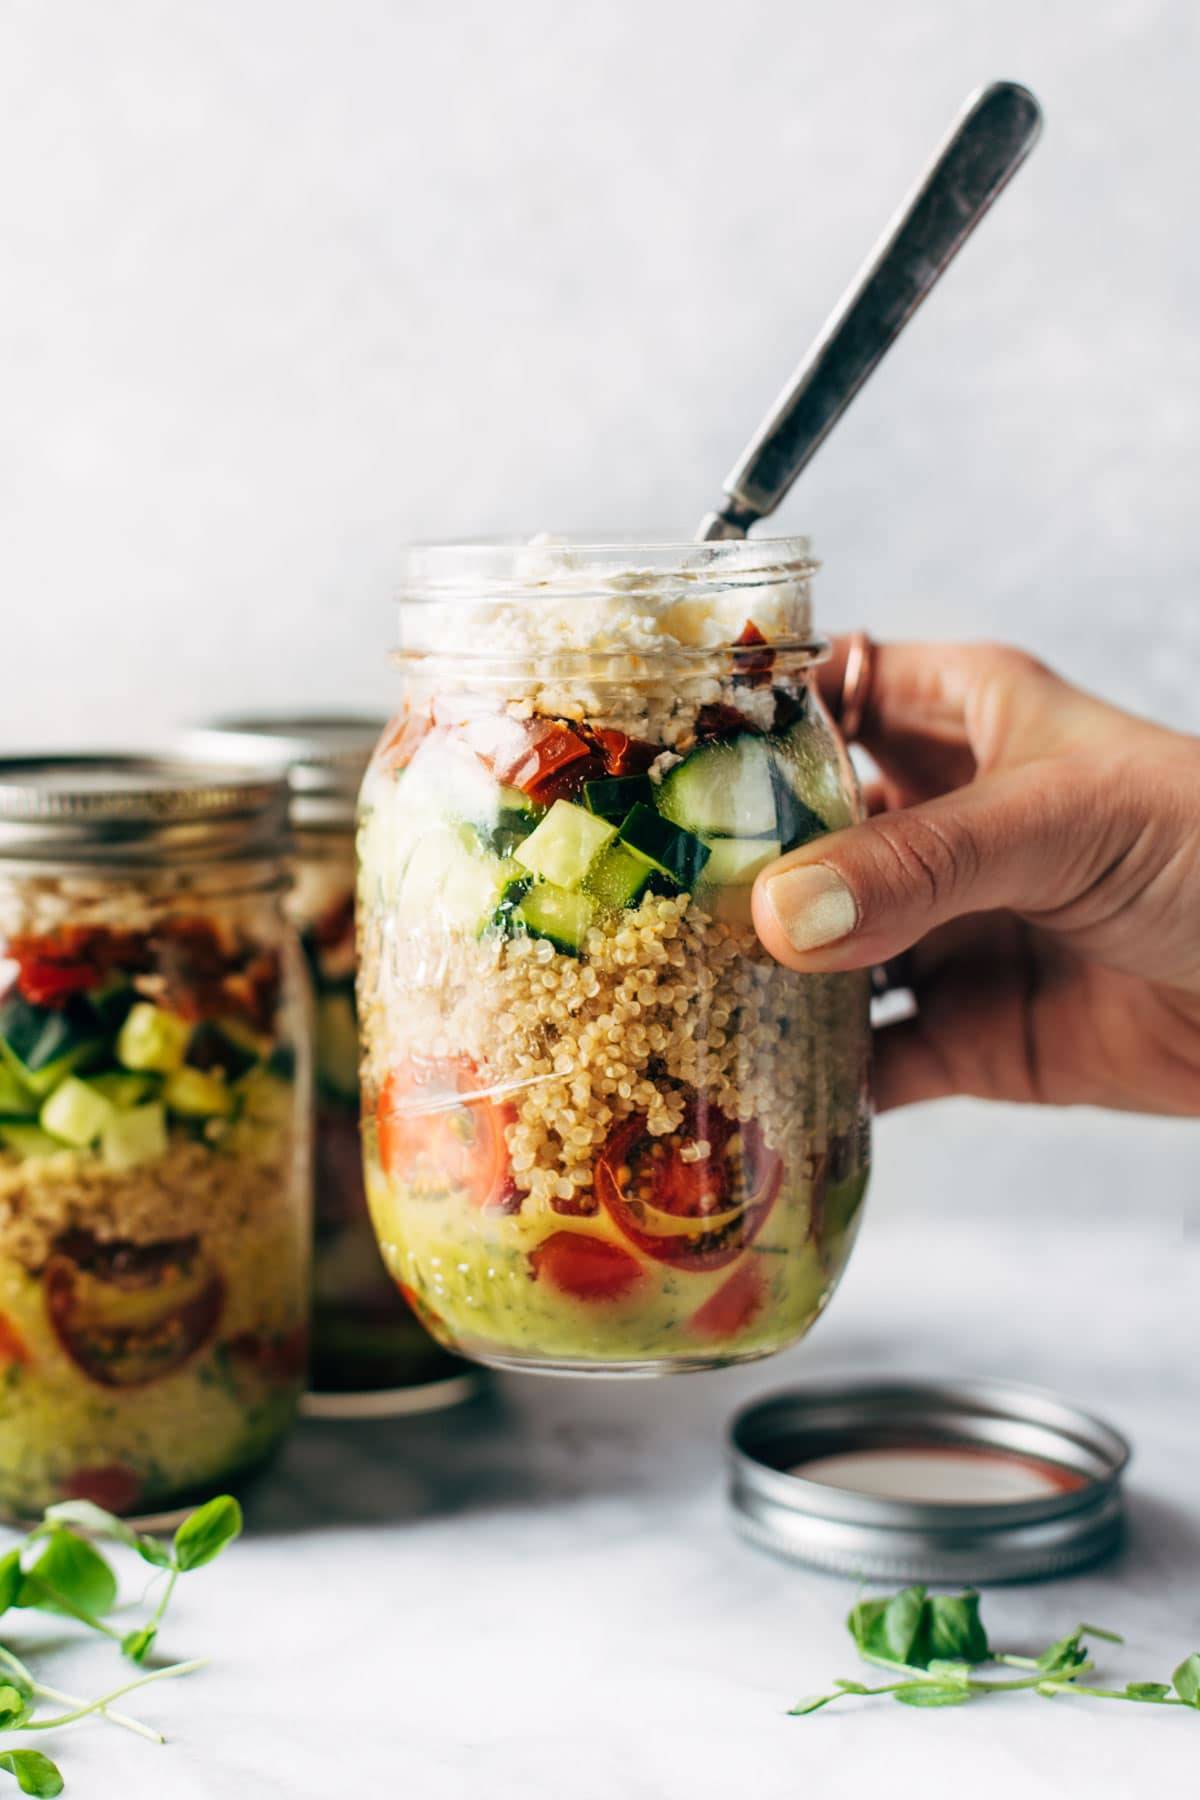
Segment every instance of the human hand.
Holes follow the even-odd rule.
[[[880,1110],[954,1093],[1053,1104],[1089,1104],[1151,1112],[1200,1116],[1200,740],[1135,718],[1080,691],[1022,652],[994,645],[875,645],[871,683],[857,737],[882,773],[868,821],[792,851],[759,874],[753,896],[754,922],[765,947],[785,965],[808,973],[863,968],[908,952],[919,1016],[876,1033],[876,1090]],[[840,641],[821,678],[827,700],[840,693],[848,643]]]

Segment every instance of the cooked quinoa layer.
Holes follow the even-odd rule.
[[[375,1089],[406,1058],[470,1058],[480,1073],[480,1086],[509,1095],[518,1115],[507,1131],[514,1181],[536,1203],[583,1198],[591,1190],[595,1157],[617,1121],[642,1113],[653,1136],[678,1130],[690,1092],[705,1094],[731,1119],[758,1120],[768,1145],[784,1154],[797,1174],[808,1168],[833,1136],[856,1131],[865,1083],[865,975],[800,976],[775,964],[750,929],[713,920],[685,896],[647,898],[614,928],[591,930],[582,960],[559,952],[546,939],[438,939],[402,930],[387,916],[367,921],[364,951],[368,1085]]]
[[[582,722],[602,718],[607,726],[672,750],[692,740],[701,709],[712,706],[732,707],[765,732],[771,728],[775,704],[771,688],[752,689],[734,679],[729,671],[698,672],[689,664],[668,680],[655,680],[634,672],[615,689],[607,676],[589,678],[585,670],[573,676],[560,672],[528,693],[532,680],[536,685],[536,671],[526,670],[512,681],[524,697],[506,701],[505,710],[512,718],[524,720],[539,716]]]
[[[280,1155],[262,1160],[219,1153],[177,1134],[165,1155],[151,1162],[119,1171],[107,1168],[100,1158],[65,1148],[55,1155],[22,1159],[0,1152],[0,1257],[10,1257],[31,1272],[42,1268],[57,1238],[70,1230],[85,1230],[101,1242],[126,1241],[142,1245],[193,1235],[224,1254],[246,1229],[272,1231],[298,1215],[296,1175]]]

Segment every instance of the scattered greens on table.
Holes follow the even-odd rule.
[[[829,1692],[806,1697],[790,1709],[792,1715],[807,1715],[848,1696],[890,1695],[905,1705],[920,1707],[948,1706],[1005,1693],[1032,1692],[1050,1699],[1067,1692],[1102,1699],[1200,1709],[1200,1651],[1189,1655],[1176,1669],[1170,1681],[1133,1681],[1122,1688],[1102,1687],[1083,1681],[1095,1666],[1083,1639],[1088,1637],[1118,1644],[1123,1641],[1116,1633],[1083,1623],[1034,1658],[993,1650],[979,1614],[979,1594],[971,1589],[957,1595],[930,1595],[924,1586],[911,1586],[888,1598],[858,1601],[846,1621],[862,1660],[894,1674],[896,1679],[878,1687],[840,1678]],[[974,1672],[987,1663],[1028,1671],[1017,1678],[983,1679]]]
[[[207,1564],[242,1531],[241,1508],[231,1496],[218,1496],[195,1510],[182,1522],[169,1546],[87,1501],[71,1501],[50,1507],[39,1525],[0,1559],[0,1613],[31,1608],[69,1617],[116,1643],[124,1656],[141,1668],[149,1655],[179,1576]],[[164,1742],[161,1734],[113,1708],[112,1703],[134,1689],[165,1678],[189,1673],[203,1665],[196,1660],[159,1666],[89,1702],[41,1682],[13,1652],[0,1643],[0,1732],[52,1730],[94,1713],[155,1742]],[[96,1542],[106,1540],[131,1550],[162,1579],[157,1599],[140,1625],[123,1631],[108,1621],[117,1600],[117,1578]],[[65,1785],[56,1764],[35,1749],[0,1751],[0,1771],[13,1775],[21,1792],[36,1796],[58,1796]],[[55,1702],[61,1710],[44,1717],[37,1710],[43,1701]]]

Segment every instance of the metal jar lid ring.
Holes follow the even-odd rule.
[[[67,753],[0,758],[0,859],[35,864],[145,865],[186,864],[282,856],[287,846],[287,786],[276,774],[261,767],[215,765],[184,756],[112,753]]]
[[[730,1428],[731,1498],[736,1525],[752,1542],[781,1555],[859,1579],[999,1582],[1060,1573],[1098,1559],[1118,1543],[1122,1520],[1121,1478],[1131,1452],[1125,1437],[1101,1420],[1042,1389],[981,1379],[956,1383],[910,1382],[814,1384],[777,1394],[740,1411]]]

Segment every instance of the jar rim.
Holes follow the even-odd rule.
[[[481,597],[480,584],[487,582],[487,598],[536,600],[555,590],[561,577],[570,577],[569,590],[574,597],[612,593],[611,580],[617,576],[673,577],[701,591],[769,586],[810,576],[818,567],[807,535],[698,541],[646,533],[605,533],[505,536],[411,543],[401,550],[397,597],[404,605]]]

